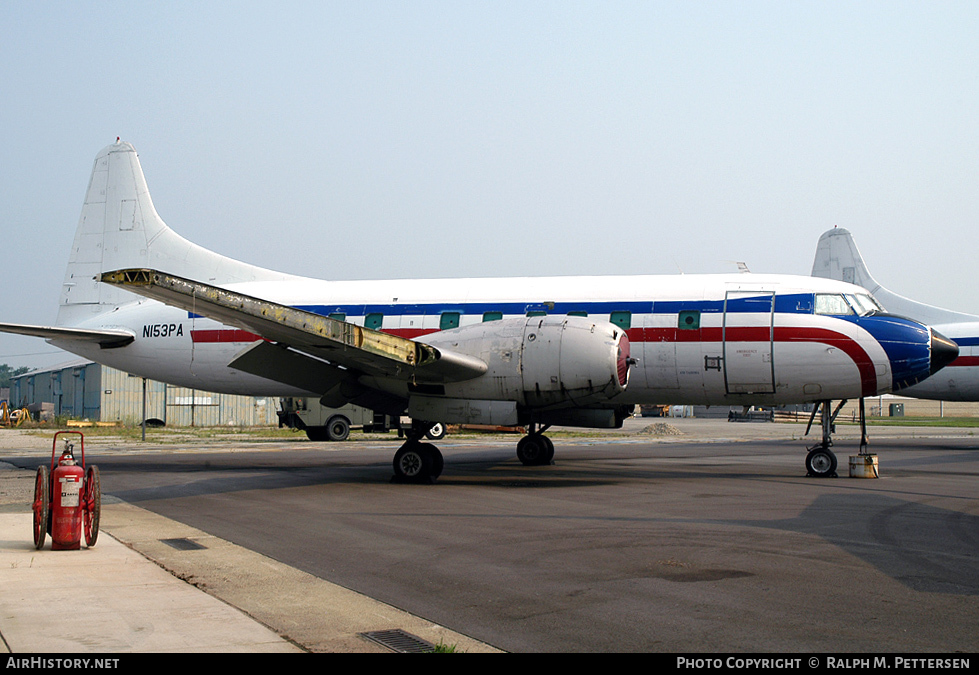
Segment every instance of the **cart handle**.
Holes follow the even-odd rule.
[[[54,471],[56,464],[56,458],[58,436],[64,434],[77,434],[81,440],[80,446],[81,452],[81,465],[84,471],[85,467],[84,436],[81,431],[67,430],[62,430],[55,433],[52,446],[51,467],[51,471]]]

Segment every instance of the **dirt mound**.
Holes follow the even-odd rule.
[[[659,436],[664,435],[683,435],[683,432],[669,424],[661,422],[649,425],[643,428],[639,433],[649,435],[655,435]]]

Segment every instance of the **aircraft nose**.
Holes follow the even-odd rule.
[[[959,354],[959,346],[953,341],[936,331],[932,330],[930,347],[931,355],[930,373],[933,374],[955,360]]]

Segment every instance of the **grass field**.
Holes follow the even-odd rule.
[[[979,427],[979,418],[973,417],[867,417],[867,426],[904,426],[937,427]],[[848,420],[846,424],[852,424]]]

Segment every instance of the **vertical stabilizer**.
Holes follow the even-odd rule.
[[[818,241],[811,276],[839,280],[855,284],[869,290],[888,312],[908,317],[930,325],[940,325],[949,323],[976,320],[977,316],[944,309],[912,300],[892,292],[879,284],[870,273],[849,231],[843,228],[834,228],[824,233]]]
[[[290,276],[231,259],[203,248],[180,237],[165,224],[154,208],[135,149],[129,142],[117,142],[103,149],[96,158],[70,255],[61,296],[57,324],[61,326],[77,325],[118,305],[134,301],[136,297],[127,291],[94,281],[100,272],[130,267],[147,267],[218,285],[247,281],[284,279]]]
[[[824,233],[818,242],[811,276],[839,280],[862,286],[874,294],[882,287],[871,275],[849,231],[842,228],[835,228]]]

